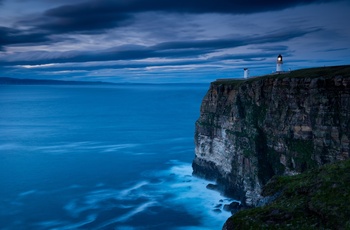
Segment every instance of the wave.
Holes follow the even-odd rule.
[[[0,145],[0,150],[5,151],[14,151],[25,150],[31,152],[37,152],[53,154],[59,154],[79,152],[87,152],[93,150],[96,152],[104,153],[115,152],[125,149],[130,149],[139,146],[139,144],[130,143],[120,144],[109,144],[94,142],[69,142],[65,143],[58,143],[53,145],[43,146],[26,146],[14,143],[8,143]]]
[[[172,226],[174,230],[185,230],[219,229],[226,219],[232,215],[222,209],[224,205],[232,202],[234,200],[224,197],[216,191],[206,189],[208,181],[192,176],[192,169],[191,164],[174,160],[168,162],[169,168],[165,170],[148,171],[147,173],[142,174],[142,179],[133,183],[126,187],[119,189],[113,189],[102,183],[90,188],[85,187],[83,188],[75,184],[64,189],[67,194],[75,193],[76,195],[65,203],[62,208],[66,217],[61,219],[44,221],[37,223],[38,229],[48,229],[46,228],[61,230],[65,229],[84,228],[94,226],[98,229],[103,228],[126,229],[137,229],[138,223],[134,220],[140,220],[145,221],[151,226],[162,225],[161,220],[151,216],[173,215],[168,229]],[[42,193],[49,195],[57,192],[56,190],[48,191],[28,190],[19,194],[17,198],[31,199],[31,196],[36,196]],[[184,227],[176,218],[177,213],[184,218],[192,219],[196,224],[186,223]],[[148,223],[147,217],[152,217]],[[88,191],[85,189],[93,189]],[[156,227],[153,229],[161,229]]]
[[[158,203],[155,202],[147,202],[137,207],[131,211],[121,216],[108,221],[99,226],[98,228],[103,228],[116,223],[121,222],[127,221],[129,219],[137,214],[142,212],[144,211],[148,208]]]

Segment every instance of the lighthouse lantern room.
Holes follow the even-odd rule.
[[[282,69],[283,59],[281,54],[279,54],[277,58],[276,72],[282,72],[283,70]]]

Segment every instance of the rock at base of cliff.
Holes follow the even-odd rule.
[[[237,212],[243,208],[243,207],[240,202],[235,201],[233,202],[229,203],[231,204],[226,204],[223,206],[223,210],[230,212],[233,214]]]
[[[209,183],[206,187],[206,188],[210,190],[219,191],[219,186],[218,185]]]

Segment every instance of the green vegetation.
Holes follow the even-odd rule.
[[[257,128],[257,134],[255,137],[255,150],[258,162],[258,177],[260,181],[262,184],[266,184],[270,178],[274,176],[275,174],[274,169],[267,155],[268,154],[267,137],[266,135],[261,128]]]
[[[300,153],[304,153],[309,159],[313,151],[313,141],[311,140],[304,140],[294,139],[290,139],[289,141],[289,145],[292,152],[293,151]]]
[[[276,200],[266,206],[243,210],[237,213],[226,222],[227,229],[296,229],[300,230],[305,229],[350,229],[350,207],[349,203],[350,199],[350,160],[330,164],[295,176],[281,176],[272,178],[265,187],[262,194],[265,196],[270,196],[281,193]]]
[[[220,128],[216,122],[215,123],[215,118],[216,114],[214,113],[207,113],[205,118],[206,118],[205,120],[201,119],[203,120],[198,120],[195,122],[201,126],[208,127]]]
[[[278,74],[272,74],[249,78],[247,79],[219,79],[212,83],[212,84],[216,85],[225,84],[229,84],[234,86],[238,88],[240,86],[244,83],[250,83],[257,80],[261,80],[263,78],[303,78],[308,77],[312,78],[317,77],[333,77],[337,76],[350,77],[350,65],[345,65],[341,66],[321,67],[314,68],[311,68],[296,70],[289,72]]]
[[[237,87],[237,88],[242,84],[246,82],[246,80],[240,79],[219,79],[211,83],[214,85],[227,84]]]
[[[313,68],[303,69],[292,71],[288,74],[287,73],[286,77],[303,77],[301,78],[310,77],[323,77],[321,76],[327,77],[333,77],[337,76],[350,77],[350,65],[346,65],[342,66],[322,67]]]
[[[273,149],[274,148],[267,148],[267,158],[269,163],[270,163],[275,175],[281,175],[283,174],[285,170],[285,166],[280,162],[280,156],[281,154]]]
[[[249,158],[253,156],[254,156],[254,154],[255,152],[250,149],[246,148],[244,149],[243,150],[243,155],[245,158]]]
[[[313,160],[313,156],[314,150],[313,141],[311,140],[306,140],[290,139],[288,142],[288,146],[292,152],[294,152],[295,156],[295,160],[297,171],[301,171],[302,172],[308,169],[314,168],[317,166],[317,162]]]

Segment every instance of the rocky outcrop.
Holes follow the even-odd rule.
[[[273,175],[294,175],[323,164],[350,158],[350,66],[340,66],[342,67],[322,68],[296,71],[279,75],[272,75],[246,80],[218,80],[212,83],[202,102],[200,116],[196,123],[195,140],[195,158],[193,162],[193,174],[209,179],[215,179],[226,194],[239,199],[248,206],[257,206],[260,201],[262,188]]]

